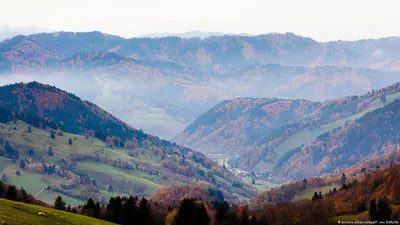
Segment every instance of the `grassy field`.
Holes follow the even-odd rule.
[[[4,124],[0,123],[0,137],[4,137],[9,140],[12,146],[19,151],[21,157],[32,158],[36,161],[42,161],[57,164],[63,159],[68,159],[70,153],[83,153],[92,154],[98,151],[102,158],[114,159],[118,158],[126,160],[135,165],[144,164],[160,167],[160,160],[145,153],[137,157],[130,157],[126,149],[115,149],[107,148],[105,143],[95,138],[91,138],[87,139],[80,135],[65,133],[61,136],[57,135],[55,139],[51,139],[49,130],[44,130],[31,127],[32,133],[27,132],[29,125],[19,120],[17,123]],[[100,182],[104,178],[108,178],[105,182],[112,183],[115,188],[121,182],[129,182],[132,192],[124,195],[130,194],[134,195],[143,193],[147,196],[151,196],[161,188],[176,183],[176,180],[167,180],[157,176],[137,170],[123,170],[117,167],[97,162],[87,161],[77,162],[77,170],[88,174]],[[48,203],[52,204],[57,195],[51,192],[41,191],[45,186],[55,184],[65,183],[66,179],[52,175],[31,173],[19,168],[19,164],[13,164],[11,160],[0,157],[0,172],[6,174],[9,178],[9,183],[19,187],[23,187],[29,193]],[[63,195],[68,204],[74,205],[83,203],[82,199],[76,199]],[[54,156],[48,156],[48,146],[52,146]],[[28,150],[32,148],[34,151],[34,155],[29,155]],[[69,146],[68,141],[70,137],[73,141],[73,144]],[[15,173],[18,169],[22,173],[19,177]],[[134,193],[134,189],[141,190],[140,193]],[[111,193],[106,195],[111,196]]]
[[[256,188],[259,193],[261,193],[270,190],[272,188],[279,186],[279,184],[275,184],[264,180],[255,180],[255,185],[252,184],[252,178],[250,177],[245,177],[241,180],[247,184],[251,185]]]
[[[0,220],[2,224],[12,225],[29,224],[36,225],[40,225],[73,224],[79,225],[84,224],[91,224],[95,225],[106,224],[112,224],[105,221],[100,220],[93,218],[80,215],[57,210],[50,208],[33,205],[1,199],[0,200]],[[37,215],[40,212],[44,212],[46,216]]]
[[[340,188],[340,186],[338,185],[334,185],[330,186],[315,188],[308,188],[299,192],[294,198],[293,200],[311,199],[316,191],[318,193],[320,192],[323,194],[325,194],[329,192],[329,190],[333,190],[335,187],[338,191]]]
[[[333,217],[328,220],[332,222],[332,224],[336,223],[337,225],[339,221],[354,221],[352,222],[359,221],[363,221],[368,220],[368,212],[363,212],[363,213],[352,215],[346,215]]]
[[[267,163],[262,160],[254,167],[257,169],[270,169],[274,168],[281,157],[286,153],[302,145],[310,142],[316,139],[320,135],[327,132],[345,125],[346,121],[351,121],[360,118],[369,112],[387,105],[400,98],[400,93],[395,93],[386,97],[387,99],[386,103],[384,103],[378,99],[373,101],[365,110],[361,112],[351,116],[347,117],[341,119],[324,125],[317,129],[307,129],[299,132],[292,135],[287,139],[275,148],[276,156],[273,161]]]

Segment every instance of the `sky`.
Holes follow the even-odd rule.
[[[258,34],[276,32],[280,33],[291,32],[321,41],[344,40],[353,40],[367,38],[376,38],[392,36],[400,36],[400,0],[394,0],[254,0],[123,0],[0,0],[0,24],[6,24],[12,27],[36,27],[62,31],[99,31],[129,38],[149,33],[178,33],[195,30],[216,31],[227,33],[241,33]]]

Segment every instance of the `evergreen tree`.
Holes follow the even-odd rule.
[[[54,205],[55,209],[61,210],[65,210],[66,203],[63,200],[61,196],[57,196],[55,199],[55,201]]]
[[[392,213],[392,211],[389,200],[385,197],[384,198],[380,198],[378,201],[378,209],[376,215],[377,215],[376,219],[379,221],[385,221],[389,219]]]
[[[17,199],[17,190],[15,186],[13,185],[9,186],[9,187],[5,195],[5,197],[6,199],[16,201]]]
[[[73,139],[69,138],[68,143],[70,145],[72,145],[72,140]]]
[[[20,171],[18,169],[16,172],[17,177],[18,176],[20,176]]]
[[[49,146],[48,150],[48,154],[49,156],[53,156],[54,154],[52,147],[53,146]]]
[[[27,132],[31,133],[32,131],[31,127],[29,125],[27,131]]]
[[[0,181],[0,197],[4,197],[3,196],[5,192],[3,185],[3,182]]]
[[[106,220],[116,223],[120,223],[120,218],[122,207],[122,200],[118,195],[117,197],[113,198],[115,197],[110,198],[109,204],[107,206],[107,215]]]
[[[239,218],[238,219],[238,225],[250,225],[249,220],[249,216],[247,210],[243,209]]]
[[[55,134],[54,130],[50,130],[50,137],[51,139],[55,139]]]
[[[346,179],[347,179],[345,174],[343,172],[341,178],[340,182],[341,184],[345,184],[346,183]]]
[[[137,211],[137,216],[136,218],[137,224],[142,225],[150,224],[150,206],[147,200],[143,197],[139,204]]]
[[[263,214],[258,223],[258,225],[269,225],[268,221],[265,215],[266,214]]]
[[[218,204],[216,208],[217,210],[216,214],[215,215],[215,220],[217,225],[221,225],[224,224],[225,220],[225,217],[227,213],[227,211],[223,204]]]
[[[252,184],[255,185],[255,179],[256,178],[252,177]]]
[[[19,164],[20,168],[25,168],[25,160],[24,159],[20,159],[20,163]]]
[[[203,202],[197,202],[196,205],[194,217],[193,225],[209,225],[211,220],[209,216],[207,211]]]
[[[25,191],[23,187],[21,187],[21,201],[25,203],[29,203],[29,200],[27,192]]]
[[[320,198],[317,192],[315,192],[312,198],[313,201],[317,200],[321,199]]]
[[[125,200],[125,204],[123,208],[122,209],[121,216],[121,220],[122,224],[133,224],[135,219],[135,212],[137,208],[137,198],[132,197],[134,196],[128,196],[130,197]]]
[[[377,218],[377,206],[375,200],[376,199],[372,199],[370,202],[370,205],[368,210],[369,212],[369,214],[372,220],[376,220]]]

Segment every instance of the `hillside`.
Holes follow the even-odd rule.
[[[396,101],[373,111],[354,121],[348,123],[344,126],[318,136],[316,140],[300,148],[296,149],[288,159],[283,162],[281,167],[277,169],[279,174],[292,178],[296,178],[320,175],[324,173],[330,173],[342,168],[351,166],[365,159],[382,155],[390,149],[390,146],[398,142],[399,134],[397,127],[399,120],[400,100]]]
[[[194,148],[206,154],[218,155],[220,159],[227,158],[231,159],[231,164],[235,167],[268,171],[279,165],[290,156],[292,150],[316,139],[319,135],[344,125],[349,121],[362,117],[366,113],[390,103],[399,98],[400,85],[398,84],[361,96],[353,96],[321,102],[313,102],[304,100],[262,99],[239,98],[221,103],[202,115],[182,133],[174,139],[177,143]],[[379,97],[383,95],[385,96],[385,102]],[[240,159],[235,159],[234,155]]]
[[[116,193],[127,195],[150,196],[162,188],[172,184],[181,183],[191,184],[202,180],[234,193],[234,198],[249,197],[255,193],[252,187],[243,183],[230,172],[199,153],[147,134],[129,126],[93,104],[81,100],[77,97],[50,86],[36,83],[10,85],[0,88],[1,95],[0,102],[2,117],[0,133],[1,141],[0,156],[1,162],[0,172],[8,177],[7,181],[14,185],[26,187],[29,191],[45,201],[52,201],[56,192],[71,198],[65,198],[71,204],[79,204],[90,196],[98,201],[103,202]],[[20,170],[20,175],[16,175],[16,170]],[[27,185],[34,180],[35,185]]]
[[[91,224],[95,225],[104,224],[114,224],[105,221],[96,219],[91,217],[84,216],[63,211],[57,210],[50,208],[27,204],[19,202],[11,201],[4,199],[0,199],[0,220],[4,224],[12,225],[27,224],[47,225],[60,224],[74,224],[78,225],[83,224]],[[45,213],[45,216],[38,215],[39,212]]]

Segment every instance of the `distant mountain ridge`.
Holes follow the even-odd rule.
[[[83,79],[93,84],[96,91],[82,96],[102,105],[106,109],[123,117],[125,121],[131,124],[143,123],[142,128],[170,139],[179,133],[203,112],[223,101],[237,97],[250,97],[254,98],[273,97],[284,99],[305,99],[317,101],[365,93],[372,89],[378,89],[397,82],[400,73],[398,48],[400,39],[396,37],[345,42],[341,41],[322,43],[290,33],[280,34],[268,34],[248,37],[236,35],[215,36],[203,39],[196,38],[188,39],[176,37],[154,38],[134,38],[128,39],[99,32],[76,33],[68,32],[58,32],[15,37],[0,43],[0,73],[4,75],[24,74],[27,78],[32,74],[39,74],[39,81],[51,82],[55,85],[66,85],[62,77],[78,80]],[[187,113],[179,115],[168,110],[168,104],[184,109]],[[130,116],[128,111],[135,107],[152,110],[137,111],[137,114]],[[143,99],[152,99],[165,104],[149,105],[148,101]],[[155,124],[164,124],[167,129],[160,129]],[[134,105],[126,104],[134,99]],[[45,81],[41,77],[49,77]],[[76,86],[71,85],[63,89]]]

